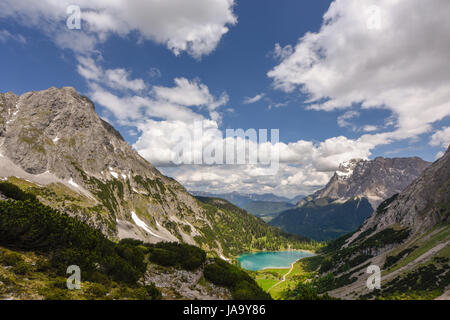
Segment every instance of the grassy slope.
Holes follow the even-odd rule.
[[[254,276],[255,280],[262,289],[267,292],[271,293],[273,293],[268,291],[271,287],[277,283],[282,280],[283,276],[289,271],[289,268],[285,269],[267,269],[255,272]]]
[[[411,242],[406,245],[402,246],[391,252],[388,256],[397,256],[406,250],[410,248],[415,249],[405,255],[400,255],[403,257],[400,260],[385,270],[384,275],[386,275],[395,271],[413,261],[418,258],[425,253],[430,250],[438,244],[449,239],[450,237],[450,226],[437,226],[428,232],[417,239]]]
[[[363,296],[367,298],[390,299],[433,299],[442,294],[445,288],[450,285],[450,246],[442,245],[450,240],[450,225],[438,225],[427,233],[400,246],[388,254],[386,261],[391,257],[395,257],[393,264],[383,266],[382,276],[387,279],[380,292],[376,292]]]
[[[287,290],[292,289],[299,283],[307,283],[317,275],[318,262],[321,260],[317,257],[309,257],[301,259],[295,263],[292,271],[286,276],[286,280],[273,287],[276,283],[280,281],[286,273],[288,273],[289,269],[271,269],[261,270],[254,273],[254,276],[257,282],[266,292],[270,289],[269,292],[273,299],[284,299],[284,295]]]

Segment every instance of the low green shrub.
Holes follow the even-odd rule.
[[[18,248],[29,251],[36,251],[49,254],[51,266],[59,275],[66,275],[67,266],[77,265],[81,268],[84,280],[93,280],[98,277],[98,272],[104,273],[113,280],[130,284],[136,283],[143,275],[146,269],[146,265],[144,257],[146,248],[134,245],[130,242],[116,244],[109,240],[98,230],[92,228],[86,224],[57,211],[36,201],[27,200],[23,201],[7,200],[9,201],[0,201],[0,245],[12,248]],[[3,255],[2,260],[10,264],[19,259]]]
[[[396,255],[391,256],[387,256],[384,264],[383,268],[387,270],[388,269],[410,253],[419,247],[415,246],[414,247],[408,248],[402,251]]]
[[[171,266],[181,268],[187,270],[196,270],[206,262],[206,253],[200,248],[185,244],[161,242],[156,244],[146,244],[145,246],[149,249],[150,255],[149,259],[150,261],[163,266]]]
[[[97,283],[92,283],[87,290],[86,290],[88,294],[95,298],[101,298],[105,296],[108,292],[108,290],[104,285]]]
[[[21,261],[14,265],[14,267],[10,270],[16,274],[21,275],[25,275],[29,273],[32,269],[31,266],[24,261]]]
[[[312,283],[298,283],[294,289],[285,291],[283,294],[283,298],[286,300],[339,300],[330,296],[326,293],[322,295],[319,295],[318,290]]]
[[[7,252],[6,250],[2,250],[1,252],[0,250],[0,264],[7,266],[14,266],[24,261],[20,254],[19,254],[15,252]]]
[[[147,294],[147,298],[150,300],[158,300],[162,299],[162,294],[160,290],[158,289],[154,283],[150,283],[150,284],[145,286],[145,289]]]
[[[262,290],[250,276],[246,272],[235,266],[230,264],[223,260],[219,259],[215,259],[213,263],[207,265],[204,270],[204,277],[209,281],[216,285],[227,287],[231,291],[233,299],[240,300],[266,300],[271,299],[270,295]]]
[[[20,188],[13,184],[8,182],[0,182],[0,193],[4,194],[7,197],[12,199],[17,200],[23,201],[28,200],[36,201],[36,196],[32,194],[24,192]]]

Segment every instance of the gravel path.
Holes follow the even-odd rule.
[[[294,267],[294,265],[298,260],[294,262],[291,265],[291,267],[289,271],[284,275],[283,276],[282,280],[281,280],[269,288],[267,292],[270,292],[270,290],[286,280],[286,278],[292,271]]]

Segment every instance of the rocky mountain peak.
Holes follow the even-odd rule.
[[[400,192],[414,180],[430,163],[417,157],[409,158],[388,158],[378,157],[373,160],[353,159],[345,162],[340,165],[338,169],[325,187],[312,195],[312,199],[323,198],[327,198],[345,200],[355,197],[366,197],[375,209],[384,199],[388,198],[394,194]],[[298,206],[304,205],[305,201],[299,201]]]
[[[111,237],[132,237],[154,241],[166,240],[175,241],[183,239],[183,235],[166,229],[163,224],[176,219],[181,220],[177,215],[183,213],[181,208],[193,213],[199,213],[199,219],[204,220],[196,201],[177,182],[164,176],[134,150],[112,126],[99,117],[91,100],[81,95],[73,87],[53,88],[25,93],[19,96],[9,93],[0,95],[0,177],[14,176],[41,186],[50,185],[54,188],[61,189],[68,188],[77,194],[79,201],[70,208],[65,201],[57,204],[54,197],[47,203],[75,215],[83,215],[83,219],[89,220]],[[185,241],[195,243],[190,235],[185,235]],[[196,235],[196,229],[192,227],[191,234]],[[152,219],[148,221],[150,208]],[[194,223],[194,218],[185,223]],[[62,190],[53,190],[57,194]]]
[[[335,173],[337,179],[341,179],[345,180],[349,178],[353,175],[354,170],[359,163],[367,160],[359,159],[353,159],[348,161],[341,163]]]
[[[352,235],[346,242],[345,247],[354,242],[360,235],[364,234],[366,238],[381,231],[389,228],[400,229],[407,229],[409,232],[409,237],[413,238],[426,232],[438,225],[448,225],[450,221],[450,146],[442,158],[437,160],[423,171],[421,175],[417,178],[399,194],[396,194],[382,203],[370,218],[366,220],[359,230]]]
[[[111,167],[127,173],[131,170],[142,173],[155,170],[152,166],[146,162],[127,144],[116,130],[97,115],[93,102],[81,95],[72,87],[57,88],[53,87],[47,90],[26,93],[18,97],[14,95],[6,94],[0,95],[0,102],[3,106],[0,116],[4,119],[0,122],[1,142],[1,152],[28,173],[39,174],[49,171],[55,174],[62,179],[77,178],[76,166],[94,175],[98,175],[103,171],[108,171]]]
[[[353,238],[363,232],[371,229],[377,232],[390,226],[395,225],[405,227],[411,230],[413,234],[425,231],[440,223],[450,223],[450,146],[444,155],[430,166],[424,170],[422,174],[393,199],[388,200],[385,206],[379,208],[365,223],[359,232],[355,234]]]

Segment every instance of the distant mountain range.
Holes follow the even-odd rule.
[[[269,223],[286,231],[310,237],[316,240],[330,240],[355,230],[366,218],[370,217],[375,208],[384,200],[403,190],[431,164],[417,157],[411,158],[385,158],[379,157],[372,160],[353,159],[340,165],[338,169],[325,187],[311,195],[299,201],[296,207],[280,213]]]
[[[196,196],[211,197],[224,199],[245,210],[261,218],[267,222],[273,219],[281,212],[294,207],[300,200],[304,198],[304,195],[299,195],[293,198],[287,198],[269,193],[263,194],[245,194],[236,192],[220,194],[217,194],[200,191],[191,191],[190,193]]]
[[[302,199],[305,195],[299,195],[293,198],[289,198],[280,196],[270,193],[261,194],[243,193],[235,192],[218,194],[201,191],[190,191],[191,194],[195,196],[200,196],[220,198],[225,199],[238,206],[241,207],[251,202],[257,201],[276,202],[283,202],[295,204]]]

